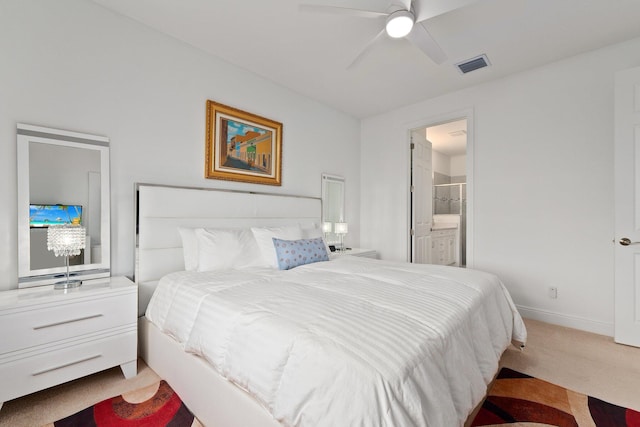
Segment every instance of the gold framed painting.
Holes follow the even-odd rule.
[[[207,105],[205,165],[205,178],[218,179],[281,186],[282,129],[283,124],[254,114],[208,100]]]

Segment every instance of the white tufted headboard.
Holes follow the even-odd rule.
[[[200,188],[193,188],[145,184],[136,184],[136,244],[136,256],[135,281],[140,284],[158,280],[163,276],[171,272],[184,270],[184,262],[181,238],[177,227],[200,227],[235,228],[257,226],[274,226],[299,224],[304,227],[317,226],[321,224],[322,203],[320,198]]]

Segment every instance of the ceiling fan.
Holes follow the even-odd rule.
[[[440,64],[446,60],[447,56],[425,26],[427,20],[475,2],[478,0],[395,0],[385,12],[359,9],[337,6],[306,4],[300,4],[300,9],[304,11],[339,14],[362,18],[385,19],[385,27],[365,45],[347,68],[351,68],[362,59],[362,58],[377,41],[386,34],[393,39],[405,38],[417,47],[435,63]]]

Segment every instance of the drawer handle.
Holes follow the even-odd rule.
[[[97,355],[90,356],[85,358],[70,362],[57,366],[32,373],[32,376],[36,376],[60,369],[77,364],[98,358],[102,356],[101,354],[97,354]]]
[[[90,319],[95,318],[101,317],[104,315],[102,314],[94,314],[96,315],[92,315],[73,319],[42,325],[33,327],[34,330],[37,330],[55,326],[71,323]]]

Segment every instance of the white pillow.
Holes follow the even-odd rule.
[[[198,248],[196,236],[194,228],[189,228],[179,227],[178,230],[181,236],[182,242],[185,270],[190,271],[196,271],[198,267]]]
[[[264,266],[262,255],[259,250],[252,233],[250,229],[197,229],[195,233],[198,245],[198,264],[197,271],[210,271],[224,269],[234,269],[258,266]]]
[[[300,225],[300,228],[304,239],[311,239],[319,237],[323,237],[323,234],[321,229],[315,226],[315,224],[309,224],[307,225]]]
[[[298,225],[293,226],[271,227],[252,227],[251,229],[256,242],[262,256],[264,264],[274,268],[278,268],[277,256],[272,238],[276,238],[284,240],[298,240],[303,238],[302,231]]]

